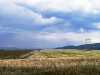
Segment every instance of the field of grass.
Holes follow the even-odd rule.
[[[13,59],[20,58],[22,56],[31,52],[31,50],[0,50],[0,59]]]
[[[31,56],[27,58],[31,59],[35,59],[34,58],[38,59],[41,58],[39,59],[52,58],[83,58],[87,57],[85,58],[90,57],[100,57],[100,51],[96,50],[92,50],[88,51],[84,50],[60,50],[56,49],[58,50],[42,50],[38,52],[34,52],[36,53]]]
[[[23,59],[12,59],[0,60],[0,75],[100,75],[100,51],[98,50],[92,50],[88,51],[84,50],[42,50],[40,51],[34,51],[33,54],[28,57],[27,57]]]

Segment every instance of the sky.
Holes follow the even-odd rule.
[[[100,0],[0,0],[0,47],[9,47],[28,48],[52,48],[66,46],[67,44],[72,45],[79,45],[84,44],[86,43],[85,39],[91,39],[90,43],[99,43],[100,41]]]

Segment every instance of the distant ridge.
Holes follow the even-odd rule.
[[[39,48],[24,48],[12,47],[0,47],[0,50],[42,50]]]
[[[75,46],[73,45],[61,47],[54,48],[57,49],[86,49],[86,44],[84,44],[83,45]],[[90,49],[95,49],[100,50],[100,43],[93,43],[95,44],[90,44]]]
[[[0,47],[0,50],[16,50],[21,48],[13,47]]]

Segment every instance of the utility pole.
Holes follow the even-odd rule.
[[[89,51],[90,49],[90,41],[91,39],[89,37],[88,41],[89,39]]]
[[[67,44],[67,48],[69,49],[69,44]]]
[[[85,41],[86,39],[86,51],[87,49],[87,41],[88,39],[86,37]]]
[[[86,50],[90,50],[90,39],[91,41],[90,37],[88,40],[86,37],[85,41],[86,39]]]

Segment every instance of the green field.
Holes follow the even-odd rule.
[[[14,59],[19,58],[23,55],[27,54],[33,50],[0,50],[0,59]]]
[[[100,75],[100,51],[98,50],[92,50],[88,51],[84,50],[60,50],[56,49],[58,50],[45,50],[35,51],[31,51],[25,52],[25,54],[21,53],[20,52],[21,56],[25,55],[27,52],[28,56],[27,57],[21,58],[17,57],[17,59],[16,59],[12,57],[5,59],[4,58],[0,60],[0,75]],[[12,53],[12,55],[17,55],[17,52],[13,53],[15,54]],[[5,52],[1,55],[5,57]],[[6,52],[9,54],[10,54],[10,52]]]
[[[100,57],[100,51],[96,50],[92,50],[88,51],[84,50],[43,50],[39,51],[39,52],[34,54],[34,55],[29,57],[29,58],[33,57],[31,58],[63,58],[76,57],[80,58],[83,57]]]

